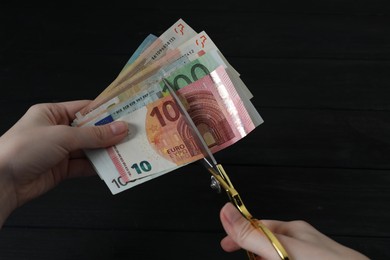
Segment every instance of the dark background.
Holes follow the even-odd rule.
[[[250,211],[258,218],[287,220],[304,219],[337,241],[362,252],[373,259],[390,259],[390,229],[390,88],[390,13],[388,1],[331,0],[307,1],[215,1],[173,1],[168,2],[130,1],[120,3],[112,1],[103,3],[69,2],[63,5],[14,2],[10,4],[0,4],[0,132],[4,133],[34,103],[94,98],[111,83],[143,39],[151,32],[158,36],[181,17],[197,32],[205,30],[255,95],[252,101],[266,122],[240,142],[216,154],[217,159],[223,164]],[[153,259],[161,256],[165,259],[246,259],[245,251],[229,254],[221,249],[219,243],[224,234],[219,218],[219,210],[227,200],[226,194],[217,194],[209,188],[209,175],[199,164],[192,164],[114,196],[98,177],[66,181],[54,190],[16,210],[6,222],[0,233],[0,259]]]

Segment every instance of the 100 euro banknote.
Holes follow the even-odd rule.
[[[80,121],[84,120],[83,117],[89,117],[97,111],[101,111],[101,108],[106,106],[106,104],[117,99],[115,97],[125,92],[127,97],[130,95],[140,91],[140,86],[144,85],[143,82],[152,78],[157,74],[161,74],[161,71],[176,69],[184,64],[194,60],[202,56],[206,53],[212,51],[216,52],[219,60],[234,73],[237,74],[237,79],[240,80],[238,72],[231,66],[208,35],[203,31],[202,31],[175,48],[171,49],[164,54],[156,61],[145,67],[125,80],[123,80],[113,88],[108,88],[93,101],[89,106],[90,111],[82,116],[82,113],[78,113],[78,120]],[[242,81],[240,83],[248,96],[252,97],[250,92]]]
[[[132,187],[138,183],[142,183],[142,179],[164,174],[192,162],[199,160],[203,157],[184,120],[171,96],[165,96],[138,109],[118,119],[129,123],[130,131],[128,138],[119,144],[105,149],[87,150],[86,153],[100,176],[114,195],[118,193]],[[219,67],[208,75],[182,88],[177,92],[186,106],[188,112],[213,153],[217,152],[239,141],[256,127],[223,66]]]
[[[87,124],[91,125],[91,120],[97,122],[100,120],[105,120],[106,117],[111,117],[115,120],[126,113],[129,113],[159,98],[168,94],[163,82],[163,78],[165,78],[173,83],[174,89],[179,89],[208,74],[222,64],[230,75],[230,78],[234,83],[235,88],[241,93],[246,87],[237,82],[238,75],[234,73],[230,73],[230,67],[228,67],[220,56],[218,50],[210,50],[203,55],[192,61],[188,61],[185,57],[181,58],[187,61],[180,63],[181,60],[176,61],[179,65],[172,64],[172,69],[168,68],[163,68],[154,75],[141,83],[136,87],[127,90],[102,105],[97,109],[90,113],[81,120],[75,120],[74,125],[77,126],[81,126]]]

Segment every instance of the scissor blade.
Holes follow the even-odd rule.
[[[193,121],[182,102],[168,81],[164,78],[163,79],[163,80],[169,92],[173,98],[179,109],[190,129],[192,134],[197,142],[198,146],[202,152],[205,158],[211,160],[211,162],[208,162],[208,167],[214,168],[217,163],[216,160],[201,134]],[[210,163],[214,164],[210,166]]]

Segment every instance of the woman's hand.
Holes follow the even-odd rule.
[[[19,121],[0,138],[0,227],[12,211],[26,202],[48,191],[65,179],[95,174],[93,167],[83,153],[82,149],[101,148],[111,146],[121,141],[127,134],[128,128],[125,122],[115,122],[106,125],[77,128],[70,126],[75,114],[91,101],[73,101],[71,102],[39,104],[31,107]]]
[[[273,220],[262,220],[262,223],[270,229],[274,233],[289,255],[290,259],[297,260],[315,259],[318,260],[348,260],[367,260],[368,258],[360,253],[350,248],[344,246],[338,243],[321,233],[308,223],[303,221],[294,221],[288,222]],[[231,203],[227,203],[221,210],[220,215],[220,219],[227,235],[221,242],[222,248],[227,252],[232,252],[242,248],[256,254],[259,259],[263,259],[272,260],[270,259],[280,260],[280,258],[267,238],[257,229],[252,226]]]

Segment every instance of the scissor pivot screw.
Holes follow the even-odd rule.
[[[214,176],[211,176],[211,182],[210,187],[214,190],[215,190],[219,193],[221,192],[221,188],[220,184],[217,179],[216,180]]]

